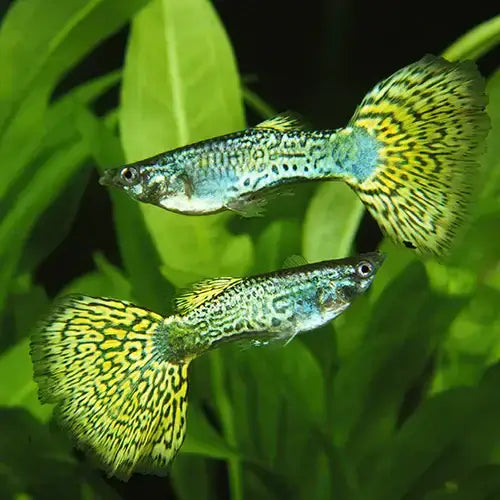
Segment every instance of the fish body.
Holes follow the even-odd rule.
[[[167,326],[168,334],[163,337],[167,343],[166,352],[176,352],[179,357],[197,355],[224,342],[246,340],[262,344],[280,339],[289,340],[299,333],[319,327],[332,320],[350,306],[353,300],[367,289],[383,259],[381,254],[375,252],[355,257],[321,262],[245,278],[221,278],[200,283],[177,299],[177,307],[181,315]]]
[[[188,366],[195,357],[223,343],[245,340],[255,343],[265,343],[275,340],[290,340],[298,333],[310,330],[326,323],[346,309],[355,298],[366,291],[383,261],[383,256],[377,252],[346,259],[329,261],[247,278],[221,278],[200,282],[177,298],[177,313],[166,317],[130,303],[116,299],[82,296],[70,296],[62,299],[32,337],[31,353],[40,400],[44,403],[54,403],[56,417],[69,431],[79,446],[94,455],[110,475],[126,478],[134,471],[163,474],[183,443],[186,429]]]
[[[244,216],[260,215],[269,189],[295,182],[321,180],[326,178],[345,179],[355,175],[366,177],[376,166],[378,143],[362,129],[352,129],[312,131],[281,127],[273,129],[271,121],[268,128],[266,122],[258,127],[177,149],[131,165],[119,171],[110,170],[101,178],[101,183],[120,185],[137,200],[153,204],[172,211],[187,214],[208,214],[227,209],[235,211]],[[142,182],[130,183],[124,178],[136,171]],[[280,124],[286,117],[280,115]]]
[[[293,116],[279,115],[253,128],[186,146],[120,168],[107,170],[100,180],[102,184],[121,188],[135,199],[183,214],[206,214],[228,209],[245,216],[261,215],[265,200],[281,186],[294,182],[326,180],[343,180],[356,192],[385,233],[398,242],[419,252],[441,255],[449,248],[457,229],[464,220],[485,138],[489,129],[484,80],[472,62],[451,63],[439,57],[428,56],[400,70],[374,87],[365,97],[346,127],[338,130],[306,130]]]

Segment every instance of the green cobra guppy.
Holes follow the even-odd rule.
[[[222,278],[203,281],[178,297],[176,314],[166,317],[121,300],[83,296],[69,296],[62,299],[31,339],[31,354],[41,402],[56,404],[56,415],[81,447],[91,452],[111,474],[126,479],[134,470],[162,474],[181,446],[185,436],[187,403],[187,368],[192,359],[222,343],[245,340],[257,344],[279,340],[287,341],[299,333],[324,325],[346,310],[355,298],[367,291],[383,261],[381,253],[369,253],[347,259],[327,261],[245,278]]]
[[[297,120],[287,115],[280,115],[249,129],[176,149],[120,168],[106,171],[100,180],[102,184],[121,188],[135,199],[185,214],[206,214],[228,209],[246,216],[260,215],[265,198],[273,195],[280,186],[293,182],[315,180],[343,180],[357,193],[384,232],[398,242],[421,253],[442,254],[447,251],[466,213],[477,171],[478,160],[489,127],[484,81],[472,62],[452,63],[434,56],[427,57],[402,69],[377,85],[367,94],[346,128],[335,130],[303,130]]]

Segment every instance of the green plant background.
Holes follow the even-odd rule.
[[[220,498],[221,483],[227,486],[231,498],[400,499],[479,499],[500,498],[500,224],[500,74],[498,70],[488,79],[489,108],[492,124],[469,227],[447,261],[423,261],[384,240],[380,247],[389,255],[370,292],[331,325],[297,339],[284,348],[224,348],[197,360],[191,367],[187,439],[171,470],[170,487],[178,498]],[[0,321],[0,498],[51,498],[59,492],[66,498],[116,498],[125,488],[106,478],[71,447],[68,440],[51,421],[51,407],[39,405],[28,352],[28,336],[36,321],[47,312],[51,301],[33,273],[67,234],[87,182],[90,163],[101,169],[244,127],[244,99],[253,111],[266,117],[271,108],[241,83],[230,42],[211,4],[206,0],[52,0],[49,14],[44,0],[14,1],[0,27]],[[196,218],[178,215],[135,203],[119,192],[111,192],[114,228],[122,262],[120,269],[96,253],[94,270],[68,283],[61,293],[76,292],[125,298],[167,314],[176,288],[200,278],[223,275],[242,275],[279,268],[286,257],[299,252],[312,261],[351,254],[364,209],[358,199],[342,184],[326,183],[303,190],[285,207],[273,203],[265,219],[246,221],[224,214]],[[80,85],[54,100],[50,97],[63,76],[93,48],[131,20],[131,29],[123,70],[103,75]],[[474,28],[444,51],[450,59],[479,58],[499,43],[500,17]],[[116,85],[121,85],[121,106],[98,118],[91,105]]]

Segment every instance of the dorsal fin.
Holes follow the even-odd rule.
[[[238,283],[243,278],[225,277],[208,279],[196,283],[182,292],[176,297],[175,301],[176,307],[179,313],[185,314],[216,297],[224,291]]]
[[[292,112],[285,112],[277,115],[262,122],[255,126],[255,128],[259,128],[272,129],[283,132],[290,130],[295,130],[307,128],[307,126],[297,114]]]
[[[289,268],[291,268],[300,267],[308,264],[308,262],[302,255],[294,254],[295,255],[291,255],[284,260],[282,268],[284,269]]]

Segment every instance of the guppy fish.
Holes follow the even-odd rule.
[[[202,281],[177,298],[177,312],[167,318],[125,301],[76,295],[63,298],[32,338],[31,351],[35,379],[39,387],[39,398],[44,403],[56,403],[56,415],[81,447],[91,452],[111,475],[127,478],[134,470],[162,474],[181,446],[185,436],[187,403],[187,371],[189,363],[196,357],[222,343],[245,339],[251,342],[268,342],[279,339],[289,340],[299,333],[316,328],[330,321],[347,309],[354,299],[366,291],[384,260],[382,254],[374,252],[340,260],[327,261],[245,278],[224,278]]]
[[[297,120],[287,115],[280,115],[249,129],[186,146],[120,168],[107,170],[100,180],[101,184],[120,188],[137,200],[185,214],[206,214],[228,209],[245,216],[260,215],[266,197],[273,194],[278,187],[293,182],[313,180],[343,180],[356,192],[384,232],[396,241],[423,254],[441,255],[449,248],[457,228],[464,219],[478,165],[477,160],[489,128],[484,81],[473,62],[452,63],[441,58],[429,55],[409,65],[378,84],[364,98],[345,129],[333,130],[303,130]]]

